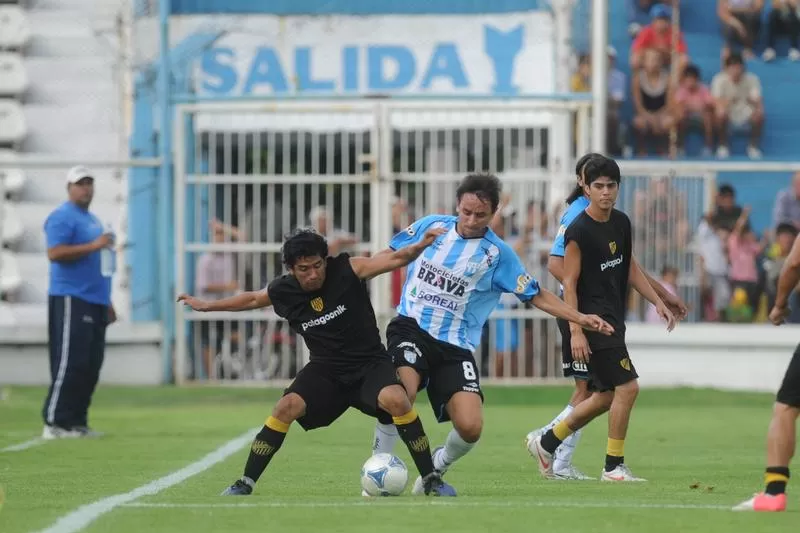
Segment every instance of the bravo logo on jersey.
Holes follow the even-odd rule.
[[[438,288],[449,294],[458,297],[464,296],[467,286],[467,282],[445,269],[436,266],[424,260],[421,259],[417,273],[417,278],[425,283]]]

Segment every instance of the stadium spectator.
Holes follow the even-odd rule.
[[[628,22],[628,31],[632,38],[636,37],[643,27],[649,24],[651,19],[650,11],[651,12],[652,7],[662,2],[659,0],[627,0]],[[672,6],[676,9],[679,4],[679,0],[671,0]]]
[[[701,221],[695,237],[695,247],[700,263],[700,273],[701,299],[703,303],[703,318],[707,321],[716,321],[725,320],[725,311],[729,303],[731,294],[728,273],[729,268],[727,252],[727,244],[730,231],[725,227],[715,224],[715,217],[713,211],[705,215]]]
[[[752,159],[760,159],[762,155],[759,147],[764,120],[761,82],[755,74],[746,71],[742,55],[738,53],[731,53],[726,60],[724,70],[713,77],[711,88],[712,94],[715,99],[715,109],[716,126],[719,137],[718,157],[725,158],[730,157],[730,151],[728,146],[729,130],[740,131],[750,129],[750,140],[747,150],[747,155]]]
[[[583,54],[579,56],[577,71],[573,73],[570,79],[570,88],[572,92],[577,92],[582,93],[591,91],[591,57],[587,54]]]
[[[232,253],[226,252],[209,251],[200,255],[195,266],[195,293],[198,297],[208,301],[220,300],[235,295],[240,288],[236,278],[234,257]],[[230,322],[226,329],[226,322],[221,320],[204,320],[199,322],[200,330],[200,341],[203,353],[204,370],[207,376],[213,377],[213,358],[223,347],[224,341],[234,342],[238,341],[236,322]],[[226,225],[217,220],[212,220],[210,224],[212,243],[224,243],[229,238],[238,239],[239,235],[237,228]]]
[[[724,63],[733,51],[739,51],[736,47],[741,46],[741,52],[746,59],[754,58],[753,47],[758,40],[761,23],[761,14],[764,4],[764,0],[718,0],[717,9],[718,16],[722,24],[722,28],[725,44],[722,50],[722,59]]]
[[[411,222],[408,211],[408,205],[406,201],[395,196],[392,200],[392,234],[389,238],[398,233],[410,225]],[[396,307],[399,303],[402,295],[402,287],[405,282],[406,269],[396,269],[391,272],[391,289],[392,307]]]
[[[310,211],[308,216],[310,226],[316,230],[321,235],[325,237],[328,243],[329,250],[329,254],[334,257],[340,253],[348,251],[350,247],[358,242],[355,236],[349,232],[334,228],[333,219],[329,210],[323,206],[316,206]]]
[[[679,134],[679,145],[684,146],[688,130],[695,128],[701,128],[704,134],[705,144],[702,156],[709,157],[713,154],[714,136],[713,126],[714,122],[714,101],[708,86],[700,82],[700,72],[697,66],[689,65],[684,71],[675,98],[675,112]],[[685,152],[685,149],[681,148],[681,152]]]
[[[783,223],[788,223],[800,229],[800,172],[796,172],[793,177],[791,187],[782,190],[777,194],[773,210],[773,226],[776,227]]]
[[[632,95],[634,103],[635,115],[633,121],[633,126],[636,132],[636,149],[640,155],[647,155],[647,141],[651,140],[655,142],[660,153],[666,153],[666,145],[667,135],[674,122],[673,116],[669,113],[670,93],[670,79],[668,71],[663,68],[660,54],[655,49],[647,49],[644,54],[643,69],[633,74],[632,79]]]
[[[616,67],[617,52],[613,46],[609,46],[607,50],[609,61],[608,84],[607,133],[608,150],[611,154],[620,155],[624,144],[624,138],[620,126],[620,110],[626,98],[627,86],[627,79],[625,74]],[[579,58],[577,71],[570,78],[570,91],[582,93],[591,91],[591,77],[592,73],[591,56],[583,53]]]
[[[51,382],[42,412],[45,423],[42,438],[49,439],[100,436],[88,426],[88,411],[99,377],[104,357],[106,328],[117,319],[111,300],[111,281],[113,273],[113,253],[109,253],[114,244],[114,236],[89,209],[94,193],[94,175],[87,167],[79,166],[69,170],[66,181],[68,200],[55,209],[47,218],[44,225],[50,269],[48,312],[50,364]]]
[[[677,282],[679,274],[677,268],[670,266],[666,266],[662,269],[660,282],[663,287],[669,292],[674,295],[677,295]],[[654,305],[648,302],[648,306],[645,319],[646,323],[660,324],[663,322]]]
[[[767,249],[763,263],[765,274],[765,287],[768,300],[768,307],[771,309],[774,305],[777,292],[777,281],[782,267],[796,237],[798,233],[798,229],[793,224],[781,223],[776,227],[774,240],[771,246]],[[800,309],[795,306],[791,310],[790,319],[790,323],[798,323],[800,316]]]
[[[766,61],[772,61],[776,56],[776,44],[779,37],[788,37],[790,44],[790,48],[788,54],[788,58],[792,61],[796,61],[800,60],[800,2],[797,0],[772,0],[772,4],[768,20],[768,30],[767,34],[768,46],[761,57]]]
[[[728,231],[732,231],[742,212],[742,207],[736,204],[736,192],[734,187],[728,184],[723,184],[719,186],[714,202],[713,210],[710,216],[712,226],[719,228],[723,228]]]
[[[638,70],[644,66],[644,52],[651,49],[659,52],[662,65],[671,65],[673,49],[672,7],[660,3],[653,6],[649,12],[653,22],[641,30],[632,44],[630,60],[632,70]],[[688,49],[682,32],[678,31],[678,42],[674,45],[678,54],[678,69],[683,70],[688,64]]]
[[[750,316],[754,315],[759,304],[760,292],[758,284],[759,278],[757,267],[757,257],[766,249],[766,243],[759,241],[749,222],[750,207],[745,206],[728,239],[728,255],[730,266],[729,277],[734,293],[740,288],[746,295],[747,305],[750,310]]]
[[[609,102],[607,108],[607,132],[608,152],[615,156],[621,156],[625,143],[625,133],[623,130],[621,122],[621,109],[625,102],[628,89],[628,84],[626,75],[616,67],[617,51],[613,46],[609,46],[607,50],[609,60],[608,85]]]

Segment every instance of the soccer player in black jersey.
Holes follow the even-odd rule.
[[[609,336],[597,335],[570,324],[570,346],[575,361],[589,364],[589,385],[592,395],[574,408],[567,417],[541,436],[534,439],[532,446],[541,473],[548,478],[553,477],[553,454],[564,439],[604,412],[609,411],[609,427],[606,463],[601,477],[602,481],[643,481],[633,476],[624,462],[624,445],[630,414],[638,392],[637,374],[628,354],[625,342],[625,324],[627,287],[629,283],[645,298],[655,305],[660,316],[667,322],[669,331],[674,327],[675,318],[657,294],[633,259],[631,222],[627,216],[614,208],[621,179],[619,167],[612,159],[590,160],[584,167],[584,189],[590,205],[567,227],[564,238],[566,243],[563,280],[565,301],[583,313],[597,314],[614,327],[614,333]]]
[[[563,283],[565,247],[564,236],[567,229],[576,218],[585,211],[590,202],[585,193],[583,171],[590,161],[599,162],[607,159],[600,153],[587,153],[577,161],[575,169],[577,180],[576,186],[566,200],[568,207],[561,217],[559,229],[551,248],[547,266],[550,273],[561,283]],[[546,426],[529,432],[525,439],[525,445],[535,458],[532,444],[535,438],[541,435],[567,417],[574,407],[591,395],[589,388],[589,371],[586,364],[573,359],[570,343],[569,322],[558,318],[557,323],[562,339],[562,360],[564,377],[573,377],[575,385],[573,393],[566,407]],[[582,480],[593,479],[572,466],[572,457],[582,434],[582,429],[570,435],[556,451],[553,463],[554,478],[564,480]],[[650,284],[677,319],[684,319],[688,312],[687,306],[678,296],[671,293],[642,269]],[[635,255],[631,260],[633,264],[638,264]]]
[[[798,345],[789,364],[777,396],[767,438],[767,466],[765,474],[765,490],[733,508],[737,511],[777,512],[785,511],[787,503],[786,490],[790,475],[789,465],[795,451],[796,443],[796,422],[800,412],[800,345]],[[770,321],[777,326],[783,324],[790,311],[788,304],[789,297],[800,281],[800,235],[795,240],[791,250],[783,265],[778,281],[776,300],[769,316]]]
[[[224,491],[222,495],[248,495],[274,455],[280,448],[292,422],[296,420],[306,431],[330,425],[351,406],[386,423],[394,423],[407,446],[423,481],[425,495],[456,496],[455,489],[441,480],[441,475],[434,470],[428,438],[381,340],[374,311],[367,291],[366,280],[406,265],[416,258],[444,232],[440,229],[430,229],[417,244],[386,254],[369,257],[350,257],[345,253],[329,258],[327,241],[311,230],[300,230],[285,241],[281,254],[290,273],[272,281],[265,290],[249,292],[217,301],[204,301],[183,294],[177,298],[196,311],[241,311],[273,306],[276,313],[287,320],[291,328],[304,339],[311,353],[310,361],[298,374],[276,405],[252,445],[243,476]]]

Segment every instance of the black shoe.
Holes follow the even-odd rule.
[[[437,470],[422,479],[425,495],[428,495],[444,497],[456,497],[456,490],[450,485],[443,481],[441,475]]]
[[[240,479],[232,485],[223,491],[221,495],[226,496],[239,496],[250,495],[253,490],[252,486]]]

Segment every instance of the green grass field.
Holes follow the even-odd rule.
[[[647,484],[611,485],[597,481],[565,482],[543,480],[523,445],[524,435],[560,411],[570,392],[564,388],[487,388],[484,437],[477,448],[446,475],[460,496],[449,500],[411,497],[409,487],[405,496],[367,501],[360,496],[359,468],[370,453],[373,420],[352,411],[332,427],[307,433],[296,425],[250,498],[223,498],[217,495],[241,474],[249,442],[246,437],[229,446],[237,450],[226,459],[162,491],[152,488],[128,493],[198,461],[231,440],[259,427],[278,395],[277,391],[222,388],[101,388],[96,395],[92,415],[93,426],[108,433],[103,439],[49,442],[20,451],[0,451],[0,483],[5,491],[5,502],[0,513],[0,533],[88,531],[123,533],[160,532],[347,532],[430,531],[435,533],[508,531],[646,533],[696,531],[706,533],[800,531],[800,490],[790,485],[790,512],[772,515],[730,512],[729,508],[760,488],[763,468],[765,435],[773,396],[689,390],[642,391],[626,446],[626,458],[634,473],[649,480]],[[41,432],[40,412],[43,388],[6,388],[0,398],[0,450],[32,439]],[[605,454],[605,416],[586,429],[575,463],[587,473],[599,474]],[[450,425],[435,424],[427,401],[423,397],[418,406],[434,446],[442,443]],[[80,520],[100,510],[107,511],[87,524]],[[414,468],[402,444],[396,452]]]

